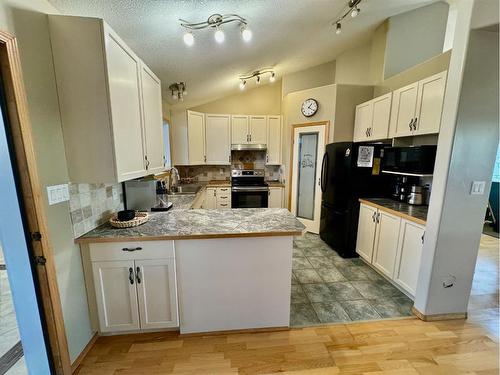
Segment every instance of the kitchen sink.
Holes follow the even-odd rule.
[[[194,195],[200,190],[201,186],[199,185],[181,185],[177,186],[173,186],[169,194],[172,195]]]

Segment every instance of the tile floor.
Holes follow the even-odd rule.
[[[316,235],[308,233],[301,237],[297,237],[294,241],[292,286],[291,301],[291,326],[303,326],[315,324],[365,320],[411,316],[412,301],[375,271],[369,267],[360,258],[348,259],[343,259]]]

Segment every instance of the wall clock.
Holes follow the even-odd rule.
[[[305,100],[302,104],[301,109],[301,113],[306,117],[310,117],[317,113],[319,106],[318,102],[314,99],[310,98]]]

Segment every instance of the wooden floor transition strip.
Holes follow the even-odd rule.
[[[17,361],[23,357],[23,350],[22,345],[20,340],[8,351],[0,358],[0,375],[3,375],[7,373],[7,371],[17,363]]]

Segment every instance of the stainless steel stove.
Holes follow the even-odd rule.
[[[268,184],[264,182],[265,175],[264,170],[247,170],[233,169],[231,173],[232,190],[231,199],[232,208],[268,208],[268,203],[269,189]]]

